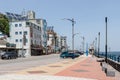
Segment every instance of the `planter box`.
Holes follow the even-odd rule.
[[[106,76],[113,77],[115,77],[115,71],[110,69],[106,69],[105,72],[106,72]]]

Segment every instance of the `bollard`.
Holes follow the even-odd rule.
[[[101,61],[100,66],[102,66],[102,62]]]
[[[114,54],[114,61],[116,61],[116,56]]]
[[[101,62],[101,64],[100,64],[102,67],[102,72],[103,70],[106,74],[107,64],[105,62]]]
[[[120,62],[120,56],[118,56],[117,61]]]

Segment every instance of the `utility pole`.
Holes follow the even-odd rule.
[[[106,41],[105,48],[105,60],[107,64],[107,17],[105,17],[106,29],[106,38],[105,43]]]

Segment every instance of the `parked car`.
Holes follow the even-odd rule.
[[[64,52],[60,54],[60,57],[63,58],[72,58],[73,59],[80,56],[78,53],[74,53]]]
[[[81,55],[85,54],[82,52],[78,52],[80,51],[76,52],[74,52],[80,54]]]
[[[1,53],[0,51],[0,56],[2,56],[5,52],[3,50]]]
[[[60,55],[61,58],[66,58],[66,55],[68,55],[68,52],[62,52]]]
[[[16,59],[18,57],[16,52],[5,52],[2,56],[1,54],[1,59],[14,59],[12,58]]]
[[[75,53],[68,53],[67,57],[73,58],[73,59],[80,56],[79,54]]]

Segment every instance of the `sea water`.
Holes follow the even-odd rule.
[[[120,61],[120,52],[107,52],[107,58],[109,58],[116,61]],[[100,52],[100,56],[106,57],[105,56],[105,52]]]

